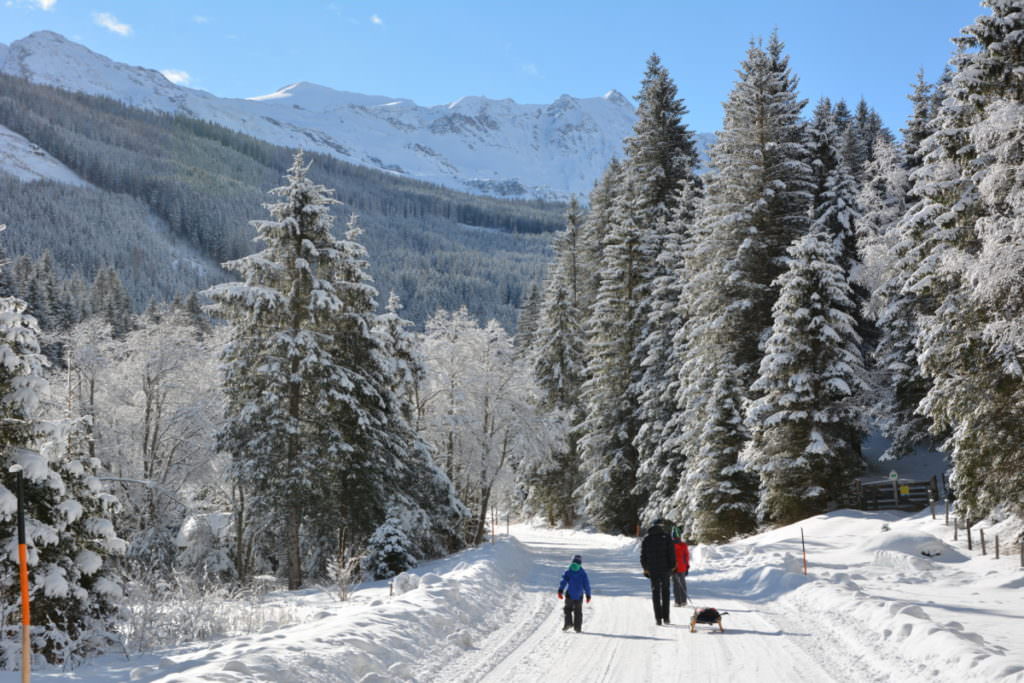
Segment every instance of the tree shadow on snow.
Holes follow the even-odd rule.
[[[647,636],[593,632],[585,630],[578,635],[585,636],[594,636],[610,638],[634,640],[651,641],[666,641],[671,639],[651,636]]]
[[[595,598],[599,597],[641,595],[650,595],[650,581],[643,576],[638,558],[631,556],[623,557],[621,552],[598,550],[594,550],[584,555],[583,566],[587,573]],[[557,588],[562,573],[567,569],[571,555],[563,562],[552,561],[547,558],[539,557],[534,561],[538,570],[532,581],[528,578],[523,583],[524,590],[546,592]]]
[[[811,633],[798,633],[779,630],[767,631],[726,627],[724,632],[720,631],[717,626],[713,627],[698,625],[694,634],[707,634],[719,636],[725,636],[741,634],[764,636],[801,637],[811,637]]]

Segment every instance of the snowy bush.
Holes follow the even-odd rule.
[[[235,568],[231,555],[232,532],[231,514],[222,512],[202,514],[194,514],[187,518],[179,530],[175,543],[179,550],[174,564],[193,576],[224,580],[234,578]]]
[[[419,578],[417,575],[404,572],[395,576],[392,582],[392,586],[394,595],[400,595],[415,589],[419,587]]]
[[[333,584],[341,601],[346,601],[349,597],[353,588],[362,578],[362,563],[365,558],[361,555],[351,556],[343,552],[340,556],[327,562],[327,573]]]
[[[369,540],[366,554],[362,562],[363,570],[375,579],[386,579],[401,573],[417,565],[417,558],[411,551],[412,544],[397,517],[393,515],[389,515],[388,519],[376,530]]]
[[[225,585],[196,580],[181,570],[167,574],[136,564],[132,569],[133,579],[127,586],[123,619],[117,627],[127,652],[134,654],[150,652],[190,642],[262,632],[270,625],[277,627],[300,622],[300,618],[292,606],[269,607],[266,602],[268,589],[276,585],[272,577],[267,581],[254,581],[253,587],[239,590]]]

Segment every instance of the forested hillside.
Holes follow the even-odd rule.
[[[0,219],[10,227],[3,238],[8,257],[27,255],[36,260],[49,248],[58,277],[92,280],[104,264],[117,270],[137,310],[153,299],[165,299],[226,279],[218,264],[252,252],[250,220],[261,217],[266,190],[280,183],[294,152],[202,121],[134,109],[109,99],[71,93],[0,74],[0,124],[24,136],[74,171],[91,186],[80,189],[51,182],[24,183],[0,174]],[[479,319],[495,318],[511,329],[527,283],[539,280],[546,258],[549,232],[563,227],[561,205],[474,196],[309,154],[316,175],[344,204],[335,210],[342,219],[357,212],[374,265],[373,277],[383,295],[393,289],[405,303],[404,316],[420,324],[438,307],[452,309],[464,305]]]

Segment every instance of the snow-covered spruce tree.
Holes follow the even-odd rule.
[[[132,311],[131,302],[120,278],[115,270],[110,266],[99,268],[93,282],[90,297],[91,314],[100,316],[112,329],[115,337],[124,336],[134,325]]]
[[[882,122],[880,115],[869,106],[863,97],[858,103],[854,114],[845,128],[837,123],[838,133],[842,139],[839,145],[850,172],[858,184],[863,181],[865,166],[874,159],[876,141],[880,139],[890,143],[895,143],[895,138]]]
[[[856,206],[857,186],[843,155],[841,136],[828,98],[822,98],[816,107],[808,129],[810,158],[813,180],[811,213],[815,221],[836,243],[839,253],[839,265],[851,274],[859,264],[856,236],[856,221],[858,213]],[[853,300],[850,313],[860,310],[859,302]]]
[[[44,480],[37,480],[31,488],[26,482],[26,508],[31,519],[29,562],[32,588],[32,619],[39,627],[33,629],[33,648],[51,662],[74,666],[88,656],[102,653],[120,640],[115,630],[123,597],[123,578],[113,559],[126,553],[127,544],[116,534],[113,520],[119,505],[116,497],[106,492],[98,476],[101,468],[99,460],[88,456],[82,422],[68,418],[47,424],[46,435],[37,445],[49,471]]]
[[[922,376],[917,360],[915,345],[916,332],[915,297],[903,291],[904,277],[900,255],[906,241],[898,225],[907,209],[910,180],[900,149],[881,139],[875,145],[875,158],[865,166],[865,180],[857,199],[864,212],[857,222],[858,244],[863,266],[856,278],[870,294],[864,308],[866,317],[874,322],[879,335],[871,355],[870,382],[874,399],[867,402],[873,421],[891,444],[881,458],[888,460],[908,455],[919,443],[929,440],[930,420],[915,411],[929,384]]]
[[[560,421],[564,436],[546,456],[531,462],[524,462],[519,472],[527,492],[526,504],[531,509],[544,514],[552,525],[557,521],[567,526],[573,525],[576,517],[575,498],[565,493],[576,490],[580,483],[578,434],[571,428],[581,419],[582,411],[580,393],[586,370],[584,315],[580,307],[582,273],[581,230],[583,219],[582,210],[574,197],[570,201],[566,215],[566,230],[554,239],[555,256],[549,270],[537,333],[534,344],[533,369],[540,394],[541,405]]]
[[[683,185],[695,185],[696,147],[693,134],[681,121],[686,112],[675,85],[657,55],[650,56],[638,98],[638,118],[633,135],[625,141],[626,155],[602,253],[598,297],[591,315],[587,398],[581,432],[588,449],[584,462],[588,484],[604,489],[630,485],[630,491],[609,491],[611,500],[590,491],[584,497],[590,514],[602,519],[605,529],[630,533],[639,521],[639,508],[628,509],[646,498],[644,487],[636,487],[636,469],[640,463],[640,447],[649,453],[661,439],[663,425],[674,406],[664,400],[671,394],[665,388],[673,331],[666,328],[677,320],[672,307],[677,298],[668,280],[676,277],[674,262],[658,259],[666,250],[678,257],[678,247],[666,248],[665,240],[678,241],[679,235],[666,235]],[[636,441],[643,423],[642,412],[651,422],[647,440]],[[597,388],[602,382],[607,388],[620,385],[624,392],[616,396]],[[609,345],[606,336],[610,328],[620,339]],[[680,220],[671,224],[685,232],[686,224]],[[606,475],[611,469],[617,474],[609,480]]]
[[[391,578],[417,565],[418,558],[415,553],[416,545],[408,536],[406,530],[407,525],[395,515],[389,515],[385,522],[374,531],[367,544],[367,552],[361,563],[363,571],[376,580]]]
[[[123,543],[117,538],[108,516],[116,501],[103,493],[94,473],[97,463],[78,448],[80,441],[73,439],[74,421],[44,422],[38,414],[48,386],[43,374],[44,358],[39,354],[37,325],[32,317],[26,314],[24,301],[6,296],[0,300],[0,445],[4,454],[0,476],[0,583],[3,600],[0,670],[17,662],[18,641],[14,627],[20,607],[18,538],[16,519],[18,474],[9,471],[12,465],[20,465],[23,487],[33,626],[31,634],[33,651],[41,654],[50,662],[72,665],[115,641],[113,629],[121,583],[105,560],[123,550]],[[28,449],[15,453],[13,447]]]
[[[675,410],[677,360],[672,340],[682,326],[679,304],[684,249],[694,220],[695,206],[700,193],[700,182],[696,174],[698,161],[694,135],[681,120],[688,112],[673,82],[655,54],[650,57],[639,97],[638,116],[634,135],[626,141],[625,169],[638,177],[634,186],[639,196],[632,204],[641,233],[641,253],[644,259],[639,295],[642,301],[640,316],[645,323],[631,361],[638,384],[636,388],[638,426],[635,442],[638,452],[638,479],[635,493],[645,501],[643,519],[646,523],[660,516],[665,490],[674,486],[681,464],[679,455],[673,448],[667,426]]]
[[[579,427],[582,465],[584,481],[579,490],[587,519],[604,533],[635,533],[639,518],[641,499],[635,492],[638,456],[634,440],[640,426],[636,411],[639,373],[632,363],[644,324],[641,315],[641,289],[644,273],[641,245],[643,234],[629,201],[638,194],[631,185],[639,179],[627,173],[613,214],[610,231],[605,239],[599,290],[588,323],[588,354],[587,377],[582,388],[584,418]]]
[[[398,569],[394,556],[387,563],[389,570],[398,573],[415,565],[420,561],[456,551],[464,546],[462,529],[470,514],[456,494],[453,484],[436,464],[429,445],[419,433],[416,407],[419,395],[426,380],[426,370],[422,350],[414,337],[408,330],[413,324],[399,315],[401,303],[393,292],[389,297],[386,313],[378,317],[377,328],[384,359],[388,366],[386,374],[394,407],[390,412],[391,424],[390,429],[399,453],[399,466],[390,485],[391,491],[387,507],[387,518],[374,532],[367,544],[368,554],[382,551],[381,542],[397,532],[410,541],[407,556],[412,563]]]
[[[760,474],[761,485],[758,512],[761,520],[782,526],[838,506],[854,475],[862,468],[859,447],[862,430],[863,364],[851,309],[851,292],[847,273],[841,264],[842,252],[822,219],[790,249],[790,267],[779,277],[780,295],[773,308],[773,328],[766,344],[759,377],[752,388],[759,395],[747,409],[747,425],[753,437],[741,458]]]
[[[935,430],[950,430],[945,447],[951,454],[959,512],[979,518],[1003,503],[1020,513],[1024,508],[1024,462],[1019,445],[1024,435],[1024,383],[1020,296],[1022,243],[1020,215],[1024,202],[1020,173],[1024,135],[1024,91],[1020,75],[1024,68],[1024,5],[1018,0],[985,0],[991,14],[980,16],[956,40],[961,50],[952,62],[955,69],[935,120],[933,132],[922,144],[925,164],[915,174],[913,192],[921,201],[908,222],[922,231],[925,258],[907,286],[932,298],[935,312],[921,317],[918,345],[921,367],[933,383],[920,409],[935,422]]]
[[[854,328],[860,340],[861,354],[875,343],[878,333],[872,321],[864,314],[864,303],[868,298],[868,289],[862,286],[857,278],[861,265],[857,223],[861,217],[857,203],[858,187],[841,147],[841,136],[828,100],[823,98],[816,109],[808,130],[814,184],[811,211],[813,221],[811,230],[827,236],[834,241],[838,256],[837,264],[842,268],[849,292],[845,312],[854,319]],[[861,442],[864,435],[860,424],[847,437],[855,456],[859,460]],[[865,117],[867,109],[865,105],[857,108],[861,117]],[[860,383],[868,381],[866,374],[857,379]],[[863,374],[865,370],[862,361],[858,366]],[[864,162],[869,158],[865,152]],[[859,119],[855,118],[851,128]]]
[[[543,299],[543,292],[535,283],[531,283],[520,305],[514,339],[514,345],[517,353],[528,356],[534,344],[534,338],[537,332]]]
[[[226,399],[226,423],[218,437],[219,447],[232,455],[234,476],[249,492],[250,504],[267,510],[280,530],[284,545],[282,563],[291,590],[302,586],[305,557],[313,571],[320,571],[342,527],[348,526],[353,538],[365,541],[384,517],[386,478],[393,475],[394,463],[390,445],[387,382],[374,326],[375,292],[366,273],[365,250],[355,240],[360,232],[352,218],[345,241],[333,237],[330,191],[307,178],[308,167],[299,152],[286,176],[287,184],[270,191],[282,200],[266,205],[272,219],[251,222],[265,249],[224,266],[241,274],[243,281],[218,285],[207,291],[214,301],[214,310],[232,324],[232,336],[222,353]]]
[[[656,258],[659,269],[652,285],[646,334],[638,349],[642,369],[639,414],[641,426],[636,439],[640,455],[637,487],[646,500],[640,514],[645,523],[670,515],[669,501],[678,488],[684,463],[681,435],[677,431],[679,372],[681,364],[681,346],[675,343],[687,316],[681,302],[683,284],[688,280],[687,255],[693,243],[692,232],[700,190],[699,183],[683,181],[672,217],[661,231],[663,235],[661,251]]]
[[[637,221],[652,230],[657,221],[669,219],[678,200],[681,182],[693,182],[696,178],[697,151],[694,134],[681,120],[688,112],[678,93],[676,85],[656,54],[652,54],[647,63],[647,67],[638,96],[637,121],[634,125],[634,134],[625,140],[625,171],[638,177],[633,189],[638,194],[633,207]]]
[[[699,241],[693,248],[694,267],[682,294],[689,317],[677,339],[682,346],[679,397],[681,423],[677,426],[686,459],[685,477],[672,501],[673,518],[684,520],[688,532],[699,541],[723,540],[755,528],[756,479],[735,460],[749,437],[742,421],[742,406],[750,396],[763,353],[759,344],[772,326],[772,308],[778,296],[777,277],[783,272],[787,247],[808,230],[812,183],[804,127],[799,115],[804,103],[796,95],[796,78],[791,75],[781,41],[773,33],[766,47],[753,43],[739,71],[740,76],[725,105],[724,127],[711,151],[711,171],[705,182],[705,197],[698,220]],[[712,443],[700,440],[712,425],[715,429]]]
[[[858,224],[858,238],[864,269],[858,280],[870,290],[870,298],[866,303],[866,315],[875,322],[879,336],[871,352],[873,382],[877,388],[877,400],[870,403],[874,419],[891,443],[882,459],[895,459],[911,453],[916,446],[931,440],[932,420],[917,410],[932,383],[921,371],[916,345],[918,334],[918,314],[933,310],[934,304],[922,288],[908,285],[926,253],[927,221],[911,220],[916,213],[917,202],[912,193],[911,174],[923,165],[922,143],[930,134],[937,104],[934,87],[919,72],[910,98],[913,110],[903,130],[902,149],[879,142],[876,146],[876,158],[865,168],[865,178],[858,201],[865,212]]]
[[[392,291],[389,295],[385,313],[379,316],[377,323],[377,333],[381,337],[385,358],[390,367],[387,374],[390,379],[390,389],[400,408],[400,412],[408,424],[415,429],[417,418],[415,414],[416,397],[425,376],[422,354],[416,339],[410,331],[413,323],[403,318],[400,313],[403,307],[400,298]]]
[[[601,261],[605,241],[610,230],[612,210],[621,184],[622,166],[618,159],[613,158],[589,195],[589,207],[579,232],[579,290],[578,305],[587,320],[591,314],[600,284]]]
[[[929,136],[931,125],[935,112],[933,107],[935,86],[925,79],[924,73],[922,69],[918,74],[911,93],[908,97],[912,104],[912,111],[907,120],[906,125],[901,131],[903,140],[902,149],[905,167],[909,170],[919,168],[923,162],[921,155],[921,144]]]

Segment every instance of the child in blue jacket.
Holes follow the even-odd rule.
[[[558,599],[565,599],[564,613],[565,617],[563,632],[573,628],[577,632],[581,632],[582,624],[582,609],[584,594],[588,604],[591,599],[591,590],[587,574],[582,567],[582,560],[580,555],[575,555],[569,567],[563,574],[558,590]]]

